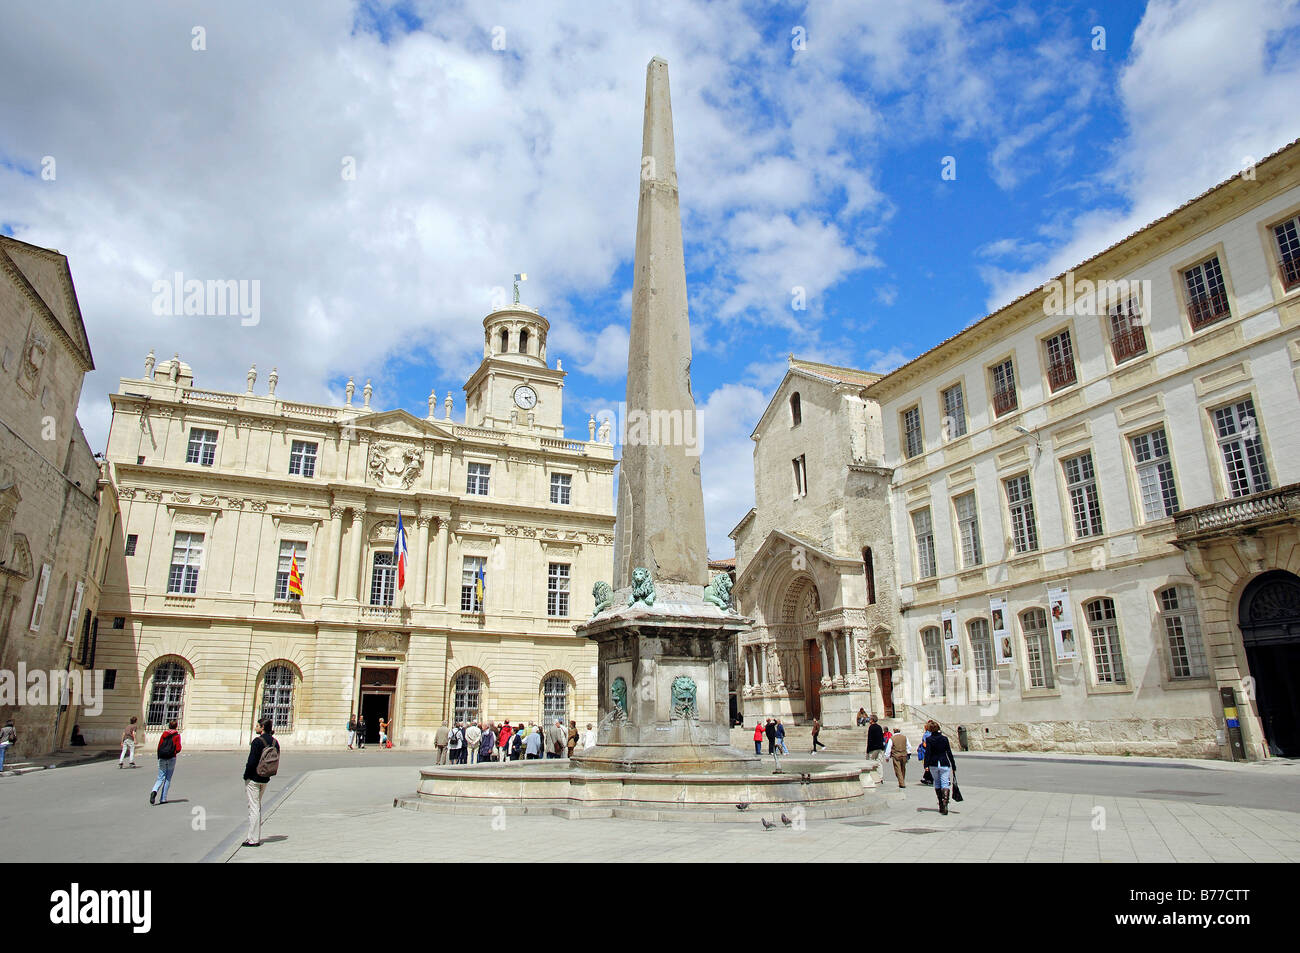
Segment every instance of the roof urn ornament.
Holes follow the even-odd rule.
[[[453,403],[453,396],[451,391],[449,391],[444,401],[444,419],[448,421],[452,421]]]
[[[276,388],[279,380],[278,369],[274,366],[268,377],[269,391],[269,395],[274,396],[276,392]]]
[[[590,414],[588,424],[589,438],[589,442],[594,442],[596,430],[596,422],[594,416]]]
[[[175,351],[171,364],[169,375],[170,382],[174,384],[177,383],[179,375],[180,363],[179,353]]]
[[[366,383],[363,389],[363,408],[369,411],[373,392],[373,388],[370,379],[367,379]]]
[[[254,391],[254,387],[257,377],[256,367],[255,363],[250,366],[246,376],[247,386],[246,393],[251,395]]]
[[[145,378],[151,380],[153,377],[154,368],[156,363],[155,353],[152,347],[145,359]]]
[[[353,402],[353,397],[355,390],[355,386],[353,378],[349,376],[345,389],[346,401],[346,406],[351,407]]]
[[[432,388],[428,397],[428,419],[433,420],[436,415],[436,409],[437,399],[435,390]]]

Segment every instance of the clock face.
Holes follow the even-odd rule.
[[[526,410],[535,407],[537,400],[537,395],[533,388],[527,385],[523,385],[514,391],[514,400],[518,407]]]

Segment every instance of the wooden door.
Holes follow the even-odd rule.
[[[806,720],[820,719],[820,684],[822,676],[822,670],[820,650],[817,641],[811,639],[805,643],[806,647],[806,664],[805,669],[807,676],[805,686],[805,716]]]
[[[895,714],[892,698],[892,668],[878,668],[879,685],[882,701],[882,712],[884,717],[893,718]]]

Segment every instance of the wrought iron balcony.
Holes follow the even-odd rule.
[[[1188,305],[1189,318],[1193,329],[1198,329],[1221,319],[1229,315],[1230,311],[1227,295],[1221,291],[1209,294],[1200,295],[1190,299]]]
[[[1285,258],[1281,262],[1281,269],[1285,290],[1289,291],[1300,285],[1300,257]]]
[[[1114,359],[1117,364],[1147,352],[1147,343],[1144,329],[1139,325],[1134,325],[1112,336],[1112,344]]]
[[[1001,416],[1017,408],[1017,395],[1014,388],[997,389],[994,393],[993,398],[994,411],[996,416]]]
[[[1256,529],[1273,524],[1300,520],[1300,482],[1283,487],[1175,513],[1175,532],[1179,539],[1191,539],[1230,534],[1239,530]]]
[[[1063,361],[1050,364],[1048,368],[1048,374],[1049,384],[1052,391],[1074,384],[1077,379],[1076,369],[1073,361]]]

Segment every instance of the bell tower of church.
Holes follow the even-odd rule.
[[[484,351],[482,363],[465,385],[467,425],[493,429],[509,429],[529,431],[552,437],[563,437],[562,395],[565,373],[558,366],[552,370],[547,363],[547,337],[550,323],[539,312],[517,302],[486,315],[484,322]]]

